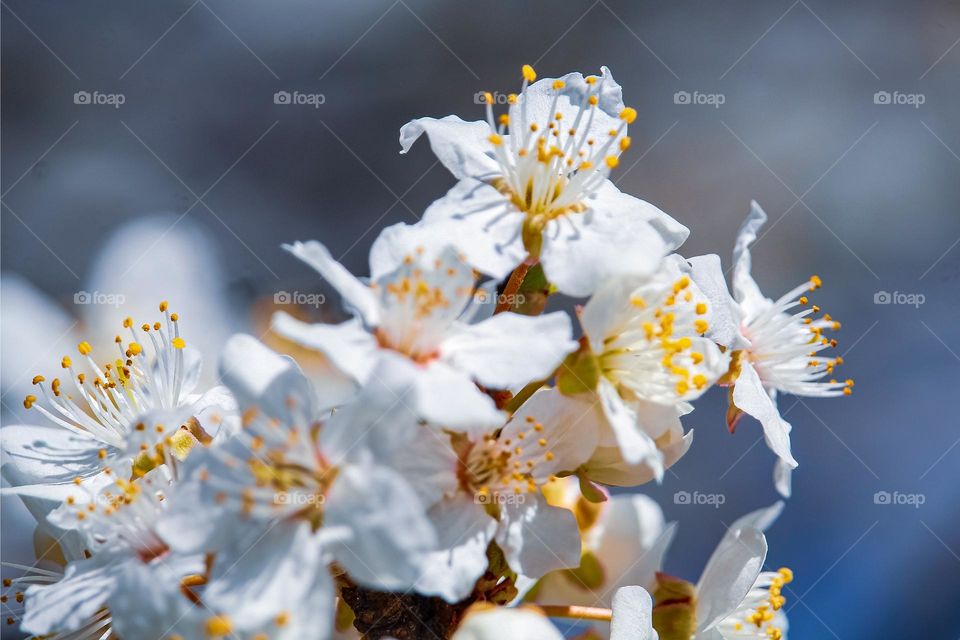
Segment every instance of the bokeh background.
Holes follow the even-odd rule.
[[[476,91],[517,91],[520,64],[532,63],[544,77],[608,65],[641,115],[631,129],[634,144],[614,176],[623,190],[654,202],[693,230],[684,254],[719,253],[725,262],[751,199],[757,199],[772,218],[754,252],[756,279],[776,296],[816,272],[826,281],[814,300],[843,323],[839,349],[848,364],[839,372],[858,381],[853,397],[828,401],[784,399],[781,407],[794,426],[794,452],[800,464],[787,510],[770,532],[770,567],[789,565],[798,574],[787,602],[793,638],[956,638],[960,633],[960,431],[956,405],[960,368],[960,81],[960,4],[946,1],[730,1],[444,2],[417,0],[350,2],[183,0],[160,3],[3,1],[2,6],[2,212],[3,410],[5,423],[15,422],[28,378],[55,365],[82,335],[108,341],[120,316],[148,314],[163,297],[182,310],[184,331],[211,352],[234,329],[262,333],[276,293],[330,293],[313,273],[279,248],[287,240],[318,238],[358,275],[367,273],[366,252],[380,227],[400,221],[412,222],[454,182],[422,143],[406,157],[398,156],[397,131],[407,120],[421,115],[481,117]],[[694,580],[727,525],[744,512],[775,501],[769,454],[756,423],[744,422],[733,437],[723,427],[724,393],[717,389],[686,421],[697,433],[694,447],[659,487],[644,487],[681,526],[665,569]],[[4,498],[4,553],[8,559],[26,551],[16,532],[17,505]],[[720,508],[675,504],[675,491],[721,493]],[[274,94],[323,95],[322,104],[276,104]],[[916,504],[877,504],[877,491]],[[310,315],[334,317],[336,304],[309,309]]]

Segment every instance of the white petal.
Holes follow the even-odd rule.
[[[581,467],[581,472],[588,478],[596,482],[612,486],[631,487],[640,485],[655,479],[657,469],[647,464],[630,465],[624,462],[619,447],[598,447],[589,461]],[[693,429],[684,434],[681,426],[677,432],[671,431],[671,443],[659,445],[663,460],[663,468],[669,468],[687,452],[692,444]]]
[[[775,462],[773,475],[774,481],[774,485],[779,494],[785,498],[790,498],[792,491],[792,468],[781,459],[777,458]]]
[[[554,388],[538,390],[519,408],[502,431],[501,439],[510,440],[522,446],[523,453],[517,456],[516,461],[522,464],[529,460],[535,463],[532,472],[536,478],[545,481],[552,475],[565,471],[572,471],[588,460],[594,450],[597,439],[597,410],[587,394],[576,397],[567,397]],[[536,433],[530,427],[535,424],[542,424],[542,430]],[[549,461],[543,457],[548,450],[552,455]],[[539,444],[540,439],[546,440],[544,445]]]
[[[730,527],[727,533],[728,536],[744,528],[752,528],[764,532],[773,524],[783,511],[785,504],[783,501],[779,501],[768,507],[759,509],[738,518]]]
[[[421,223],[412,225],[401,222],[384,228],[374,242],[370,250],[370,281],[376,282],[402,265],[407,257],[415,255],[422,256],[429,261],[433,261],[448,244],[440,234],[436,233],[437,227]]]
[[[538,492],[519,496],[524,499],[515,503],[503,505],[501,511],[501,527],[497,534],[497,541],[503,551],[509,565],[513,570],[531,578],[538,578],[553,570],[578,567],[580,562],[580,537],[575,518],[572,512],[564,508],[550,506]]]
[[[332,614],[334,598],[332,581],[328,573],[321,546],[314,539],[308,522],[281,522],[262,535],[257,535],[230,552],[218,554],[209,582],[203,593],[204,603],[213,610],[227,615],[240,627],[261,625],[284,611],[300,614],[302,610],[299,604],[317,600],[312,591],[319,590],[319,601],[326,602],[327,620]]]
[[[738,607],[752,587],[763,566],[767,550],[767,544],[763,533],[755,529],[748,527],[739,530],[735,535],[725,537],[710,558],[697,586],[697,623],[698,633],[709,629],[732,613]]]
[[[285,424],[294,424],[298,415],[315,415],[315,398],[311,384],[294,360],[288,356],[278,354],[253,337],[245,334],[237,334],[229,339],[224,349],[220,364],[221,377],[236,399],[242,410],[254,406],[267,415],[280,420]]]
[[[492,399],[477,388],[468,375],[440,361],[434,361],[425,366],[415,365],[415,376],[414,380],[416,393],[414,408],[423,419],[435,425],[458,431],[480,432],[500,425],[505,421],[506,415],[497,409]]]
[[[338,561],[357,582],[366,586],[388,590],[402,590],[412,587],[419,575],[418,558],[436,547],[436,534],[426,517],[424,507],[414,491],[399,474],[385,467],[350,465],[341,469],[327,497],[325,509],[325,526],[336,529],[342,527],[351,531],[351,537],[336,543],[333,552]]]
[[[361,384],[366,381],[375,364],[378,347],[375,339],[358,321],[350,320],[335,325],[303,322],[282,311],[274,314],[271,326],[272,330],[282,336],[307,348],[321,352],[328,358],[335,368],[345,373]],[[337,377],[336,371],[331,370],[331,377]]]
[[[490,185],[476,180],[466,179],[459,182],[444,196],[429,206],[423,216],[423,224],[429,227],[437,242],[444,242],[456,247],[469,265],[481,272],[498,280],[502,280],[527,257],[527,251],[523,244],[521,231],[525,216],[511,204],[507,198]]]
[[[70,431],[64,428],[52,426],[11,425],[2,429],[0,441],[3,453],[4,477],[15,486],[43,483],[67,483],[79,476],[87,476],[102,469],[102,462],[98,452],[105,447],[100,441]]]
[[[544,615],[535,609],[522,607],[518,608],[495,607],[469,611],[452,637],[452,640],[563,640],[564,636],[550,622]]]
[[[567,295],[578,297],[590,295],[603,283],[613,277],[647,275],[654,272],[667,252],[667,247],[660,235],[648,222],[650,204],[612,188],[600,191],[585,203],[591,208],[585,212],[565,215],[550,221],[543,233],[542,262],[547,279]]]
[[[615,588],[631,585],[638,585],[648,588],[655,587],[655,572],[662,570],[663,558],[673,539],[676,529],[676,523],[666,524],[662,511],[655,501],[644,495],[615,495],[607,503],[598,529],[591,539],[590,545],[605,569],[604,602],[609,604],[609,596]]]
[[[741,227],[738,233],[733,253],[733,271],[732,280],[734,297],[748,314],[764,303],[765,298],[751,275],[751,260],[750,245],[756,240],[759,229],[766,223],[768,217],[756,201],[751,201],[751,210]]]
[[[636,288],[636,279],[628,277],[611,278],[600,285],[580,311],[578,317],[584,331],[590,342],[591,351],[600,355],[605,349],[604,340],[623,324],[623,311],[629,307],[629,301],[631,294]]]
[[[618,589],[613,598],[610,640],[655,640],[657,635],[652,626],[652,599],[646,590],[638,586],[627,586]]]
[[[451,115],[440,119],[426,117],[413,120],[402,127],[400,133],[401,154],[405,154],[419,137],[425,133],[428,137],[431,148],[438,159],[458,180],[467,177],[488,178],[499,173],[499,167],[493,156],[493,147],[488,138],[492,133],[487,123],[483,121],[467,122],[456,116]]]
[[[477,580],[485,573],[488,562],[486,552],[497,528],[497,523],[485,510],[482,505],[476,503],[469,496],[461,495],[438,503],[427,512],[438,534],[438,549],[425,555],[420,561],[423,571],[414,588],[417,592],[426,595],[436,595],[451,603],[460,601],[471,593]]]
[[[729,293],[723,272],[720,258],[715,254],[694,257],[689,259],[690,275],[693,281],[708,301],[708,321],[710,329],[707,335],[717,343],[735,350],[744,348],[750,344],[740,333],[741,319],[739,307]]]
[[[378,306],[375,296],[368,286],[355,277],[349,271],[333,258],[329,251],[320,243],[316,241],[309,241],[305,243],[296,241],[293,245],[283,245],[286,249],[312,267],[340,293],[346,303],[361,316],[368,325],[375,326],[378,322]]]
[[[633,410],[622,400],[613,384],[604,378],[600,382],[597,392],[605,416],[609,425],[613,431],[625,461],[629,464],[636,464],[644,462],[652,466],[658,479],[662,477],[663,469],[661,456],[653,439],[642,430],[637,422],[637,417]]]
[[[474,325],[459,326],[453,335],[445,339],[441,346],[441,358],[455,368],[465,371],[484,386],[497,389],[508,389],[550,376],[568,354],[578,347],[573,339],[570,318],[562,311],[534,317],[507,312],[496,315],[489,319]]]
[[[124,558],[103,552],[91,558],[74,562],[67,567],[64,577],[56,583],[43,587],[34,586],[27,589],[26,608],[21,626],[24,630],[37,635],[42,635],[57,631],[70,631],[78,628],[103,607],[114,587],[118,570]]]
[[[744,358],[741,366],[741,370],[734,387],[733,402],[738,408],[757,419],[762,424],[766,444],[776,455],[792,468],[796,468],[798,464],[791,454],[789,434],[791,427],[780,415],[768,392],[764,387],[756,371],[751,363]]]

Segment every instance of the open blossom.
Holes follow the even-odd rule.
[[[807,295],[822,286],[817,275],[775,300],[764,297],[751,274],[750,245],[756,240],[758,232],[768,217],[756,202],[752,202],[750,213],[740,229],[733,254],[733,294],[741,315],[741,333],[749,346],[733,353],[729,382],[732,386],[727,423],[732,432],[744,412],[761,422],[768,447],[780,458],[778,489],[788,494],[789,469],[798,466],[790,450],[791,425],[780,416],[776,401],[778,393],[815,397],[831,397],[851,394],[853,381],[825,380],[843,360],[839,357],[825,357],[822,352],[836,346],[837,342],[824,336],[826,331],[839,329],[840,324],[827,314],[815,318],[821,308],[811,303]]]
[[[728,369],[728,358],[713,340],[704,336],[710,331],[710,306],[706,297],[689,275],[689,266],[678,256],[671,256],[655,274],[644,278],[612,280],[599,289],[579,314],[584,333],[581,350],[569,358],[558,380],[558,389],[565,394],[585,395],[592,398],[598,409],[588,427],[600,432],[600,449],[616,447],[627,465],[642,466],[658,479],[662,476],[665,459],[660,447],[680,445],[683,433],[679,418],[693,409],[690,402],[706,391]]]
[[[404,589],[412,585],[418,572],[413,560],[433,546],[434,536],[415,493],[397,472],[376,463],[367,450],[346,450],[346,433],[363,434],[388,415],[395,400],[386,397],[364,405],[367,423],[339,417],[359,415],[346,410],[331,417],[316,410],[315,390],[292,360],[274,353],[250,336],[238,335],[227,343],[220,371],[244,412],[243,428],[227,440],[195,452],[188,462],[189,471],[173,497],[177,500],[158,527],[172,548],[179,553],[218,553],[211,579],[221,579],[217,589],[207,589],[205,597],[219,614],[231,619],[263,621],[274,617],[292,599],[333,601],[333,584],[327,566],[335,560],[356,582],[382,589]],[[245,571],[227,574],[231,565],[243,561]],[[258,605],[251,608],[249,598],[255,590]],[[297,608],[288,615],[309,615],[307,611]]]
[[[410,400],[421,418],[456,430],[476,425],[493,427],[504,420],[491,399],[477,388],[475,382],[492,389],[508,389],[549,376],[573,347],[569,317],[561,311],[534,318],[506,312],[470,325],[469,316],[475,293],[475,275],[452,248],[440,245],[428,249],[417,243],[419,235],[391,228],[393,232],[382,234],[372,252],[370,285],[365,284],[346,271],[319,242],[296,243],[287,249],[318,271],[357,313],[357,318],[338,325],[305,324],[284,313],[276,314],[272,328],[280,334],[307,347],[323,352],[333,363],[363,385],[369,381],[378,361],[386,354],[400,353],[418,366],[410,369],[416,392]]]
[[[422,222],[453,243],[473,267],[499,280],[524,261],[542,262],[546,276],[561,292],[575,296],[589,296],[607,277],[648,274],[656,268],[661,257],[680,245],[688,235],[687,229],[651,204],[620,192],[608,177],[632,142],[626,131],[638,113],[622,103],[622,90],[605,66],[599,77],[570,73],[558,79],[537,79],[530,65],[523,67],[524,82],[519,95],[511,95],[509,112],[494,119],[491,96],[487,95],[487,121],[466,122],[455,116],[416,119],[404,126],[399,134],[403,154],[425,133],[437,157],[460,182],[445,196],[429,207]]]
[[[138,477],[165,463],[175,475],[180,463],[198,442],[207,442],[232,418],[233,401],[221,386],[201,394],[193,393],[200,375],[201,359],[180,334],[179,319],[164,302],[159,306],[165,321],[135,327],[131,317],[122,322],[128,337],[116,336],[117,359],[101,366],[92,358],[92,346],[86,342],[78,344],[79,360],[63,356],[64,381],[37,376],[32,380],[38,391],[25,397],[24,406],[43,417],[37,424],[4,426],[2,444],[4,455],[3,476],[12,486],[9,491],[21,494],[33,512],[47,514],[64,500],[74,482],[82,482],[94,491],[120,478]]]

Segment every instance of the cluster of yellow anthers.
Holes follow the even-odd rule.
[[[131,338],[127,343],[119,336],[114,338],[121,355],[112,362],[99,366],[92,356],[93,348],[88,341],[79,342],[77,350],[89,373],[75,371],[73,358],[66,356],[61,359],[61,367],[69,372],[69,379],[74,385],[78,398],[65,391],[60,379],[55,377],[47,386],[44,375],[34,376],[33,382],[39,389],[44,402],[39,402],[37,395],[26,395],[23,405],[27,409],[36,408],[53,423],[74,433],[95,438],[107,446],[121,448],[127,444],[126,436],[147,430],[147,426],[136,420],[150,409],[175,408],[181,399],[182,384],[186,375],[182,351],[187,344],[179,334],[178,314],[169,312],[167,301],[158,306],[165,316],[165,323],[143,324],[140,329],[146,340],[142,339],[130,317],[123,320],[123,327],[129,330]],[[149,469],[163,461],[163,448],[168,447],[175,455],[187,444],[181,434],[161,438],[157,451],[149,451],[148,445],[141,443],[141,456]],[[142,344],[148,344],[153,348],[150,361]],[[153,428],[160,434],[167,432],[161,424]],[[107,449],[100,450],[100,459],[107,459]]]
[[[461,446],[454,445],[460,456],[459,474],[462,489],[475,495],[478,502],[494,502],[500,496],[507,494],[519,495],[525,493],[534,493],[539,490],[538,479],[533,474],[539,461],[553,461],[555,455],[549,448],[549,440],[544,433],[544,426],[532,416],[526,416],[524,430],[516,432],[513,439],[509,438],[499,439],[492,435],[485,435],[482,441],[475,443],[463,442]]]
[[[762,630],[766,625],[765,634],[772,640],[781,640],[783,636],[782,630],[770,624],[774,619],[775,612],[780,610],[786,602],[786,598],[782,594],[783,586],[793,581],[793,572],[789,568],[783,567],[778,570],[770,580],[768,591],[768,600],[762,604],[758,605],[755,610],[747,615],[745,621],[747,625],[751,625]],[[744,629],[744,623],[739,622],[734,625],[734,629],[739,631]]]
[[[528,121],[527,106],[523,94],[537,76],[530,64],[522,67],[523,83],[520,96],[511,93],[507,98],[512,111],[494,120],[493,108],[494,98],[488,91],[485,96],[488,125],[493,132],[488,139],[492,145],[502,174],[494,186],[509,195],[519,209],[540,219],[541,223],[569,212],[583,210],[582,199],[600,185],[612,169],[618,165],[620,153],[629,148],[632,140],[625,133],[626,126],[635,120],[637,113],[633,108],[625,108],[619,113],[620,125],[609,129],[606,141],[598,142],[590,133],[600,101],[603,79],[591,75],[584,79],[588,87],[570,124],[564,122],[566,115],[556,107],[566,85],[563,79],[553,81],[554,98],[545,122]]]
[[[639,292],[631,296],[630,303],[635,312],[626,331],[606,338],[601,363],[604,371],[618,382],[640,384],[651,380],[647,366],[664,371],[673,379],[673,389],[678,396],[685,396],[691,389],[702,390],[711,382],[704,374],[694,369],[704,361],[704,354],[693,350],[693,341],[689,335],[674,337],[680,325],[683,334],[692,329],[693,334],[703,336],[709,329],[709,324],[704,317],[709,310],[706,301],[694,299],[690,278],[685,274],[672,283],[672,288],[658,289],[648,292],[658,297],[656,301],[650,300]],[[658,353],[659,360],[649,360],[648,355]],[[638,332],[632,327],[641,327]]]
[[[837,339],[828,339],[822,334],[826,330],[840,330],[841,324],[826,313],[820,318],[816,320],[808,316],[802,321],[808,325],[811,332],[810,344],[815,344],[822,348],[830,347],[836,348],[838,344]],[[838,356],[832,359],[817,358],[819,349],[808,354],[811,359],[808,363],[808,367],[815,368],[824,367],[828,374],[833,374],[835,367],[843,364],[843,356]],[[813,292],[822,286],[822,280],[818,275],[812,275],[809,282],[809,291]],[[851,395],[855,380],[848,379],[844,382],[843,395]],[[809,297],[802,296],[797,301],[804,306],[809,305]],[[810,310],[814,313],[819,313],[822,309],[817,305],[811,305]],[[829,384],[839,384],[837,380],[832,379]]]
[[[207,638],[222,638],[234,636],[233,623],[229,617],[222,615],[215,615],[208,618],[204,624],[204,632]],[[276,615],[273,621],[275,627],[282,628],[289,624],[290,620],[290,613],[283,611]],[[269,636],[265,633],[258,633],[251,637],[251,640],[269,640]],[[178,634],[174,634],[167,637],[167,640],[184,640],[184,638]]]

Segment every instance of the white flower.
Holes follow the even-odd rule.
[[[843,359],[839,357],[824,357],[821,352],[836,345],[836,341],[823,336],[825,331],[838,329],[840,324],[825,314],[817,319],[813,316],[821,310],[815,305],[809,305],[807,294],[822,286],[817,275],[774,301],[765,297],[752,277],[750,247],[768,217],[756,202],[751,202],[751,211],[739,232],[733,254],[733,294],[741,315],[741,333],[748,346],[734,352],[729,380],[733,387],[727,421],[732,432],[743,413],[751,415],[761,423],[767,445],[780,458],[777,470],[777,485],[782,494],[789,494],[789,469],[798,466],[790,450],[790,424],[780,416],[776,402],[777,392],[814,397],[832,397],[851,393],[853,381],[823,381]]]
[[[417,119],[404,126],[399,134],[403,154],[425,133],[436,156],[461,181],[443,198],[435,202],[424,215],[424,225],[438,227],[476,269],[500,280],[523,261],[542,262],[547,278],[563,292],[575,296],[589,296],[607,277],[651,273],[665,254],[681,245],[689,231],[653,205],[620,192],[607,177],[631,142],[626,127],[636,119],[636,111],[623,105],[620,87],[605,66],[600,77],[570,73],[560,79],[537,79],[529,64],[523,68],[524,80],[520,95],[511,95],[509,111],[494,121],[491,94],[486,94],[487,121],[467,122],[455,117]]]
[[[597,419],[591,426],[600,433],[598,454],[609,464],[636,466],[638,479],[651,475],[659,480],[663,475],[665,456],[659,449],[670,446],[673,460],[687,450],[682,444],[683,431],[679,418],[692,410],[690,402],[706,391],[728,368],[728,358],[711,338],[704,337],[710,330],[710,303],[691,278],[689,265],[678,256],[670,256],[655,274],[645,278],[612,280],[599,289],[579,314],[586,338],[580,351],[569,359],[558,380],[558,390],[568,394],[587,393],[598,406]],[[605,449],[617,447],[623,460],[614,459]]]
[[[108,476],[126,478],[141,475],[163,463],[170,466],[172,474],[197,441],[208,441],[232,412],[232,401],[221,386],[200,395],[192,393],[200,376],[201,358],[180,336],[179,319],[164,302],[159,306],[165,321],[136,327],[131,317],[122,322],[128,337],[116,336],[117,358],[101,367],[92,356],[93,348],[86,340],[78,345],[79,363],[65,355],[60,362],[67,375],[64,380],[36,375],[33,382],[38,391],[25,397],[24,407],[40,413],[50,424],[9,426],[3,429],[4,476],[26,500],[63,501],[65,487],[78,478],[89,483],[94,490],[111,481]]]
[[[663,557],[675,534],[676,523],[666,523],[663,512],[654,500],[642,494],[622,494],[610,496],[603,502],[591,502],[582,496],[574,479],[568,478],[547,485],[545,492],[551,504],[570,509],[577,517],[582,543],[581,563],[577,570],[552,572],[544,577],[531,594],[536,602],[544,604],[563,604],[612,607],[615,592],[620,588],[635,585],[651,589],[656,585],[655,574],[661,569]]]
[[[406,408],[405,398],[411,396],[409,376],[401,370],[410,364],[398,357],[385,361],[376,380],[365,391],[373,395],[397,396],[402,400],[388,423],[380,425],[364,437],[355,433],[343,448],[363,449],[353,444],[366,437],[374,448],[386,440],[386,451],[377,451],[378,457],[385,460],[412,484],[425,505],[439,537],[437,548],[420,559],[422,574],[414,587],[419,593],[440,596],[453,603],[469,595],[488,566],[487,548],[496,541],[512,571],[534,580],[552,570],[577,566],[580,555],[580,541],[574,516],[566,509],[549,505],[540,489],[559,473],[577,468],[593,451],[594,441],[576,427],[576,419],[591,408],[578,400],[540,391],[527,400],[500,430],[455,432],[417,421],[415,413]],[[346,422],[356,422],[366,403],[357,402],[337,413]]]
[[[366,423],[354,420],[361,414],[345,409],[331,417],[317,412],[315,393],[307,378],[291,359],[276,354],[250,336],[238,335],[227,342],[220,371],[244,412],[243,428],[230,439],[196,451],[187,462],[188,472],[158,529],[176,552],[217,552],[217,563],[225,569],[242,561],[243,570],[234,572],[204,596],[215,610],[229,617],[269,618],[284,606],[291,589],[318,588],[333,596],[326,564],[335,560],[357,583],[385,590],[409,588],[417,577],[416,557],[433,547],[435,534],[428,524],[417,496],[398,473],[378,464],[367,449],[348,449],[344,442],[375,427],[378,420],[388,419],[397,399],[363,397]],[[324,574],[325,578],[306,581],[303,577]],[[299,596],[313,600],[315,594],[304,592]]]
[[[336,325],[309,325],[281,312],[274,317],[273,329],[278,333],[305,346],[322,352],[337,366],[365,385],[384,354],[401,353],[418,366],[410,369],[416,388],[411,402],[421,418],[455,429],[499,425],[504,419],[491,399],[473,383],[496,389],[507,389],[549,376],[574,346],[569,318],[562,311],[533,318],[506,312],[474,324],[467,324],[475,291],[473,271],[463,263],[453,249],[416,244],[421,238],[416,232],[404,233],[404,229],[390,228],[378,239],[371,256],[371,284],[362,283],[337,263],[319,242],[297,243],[287,248],[326,278],[355,310],[359,318]]]

